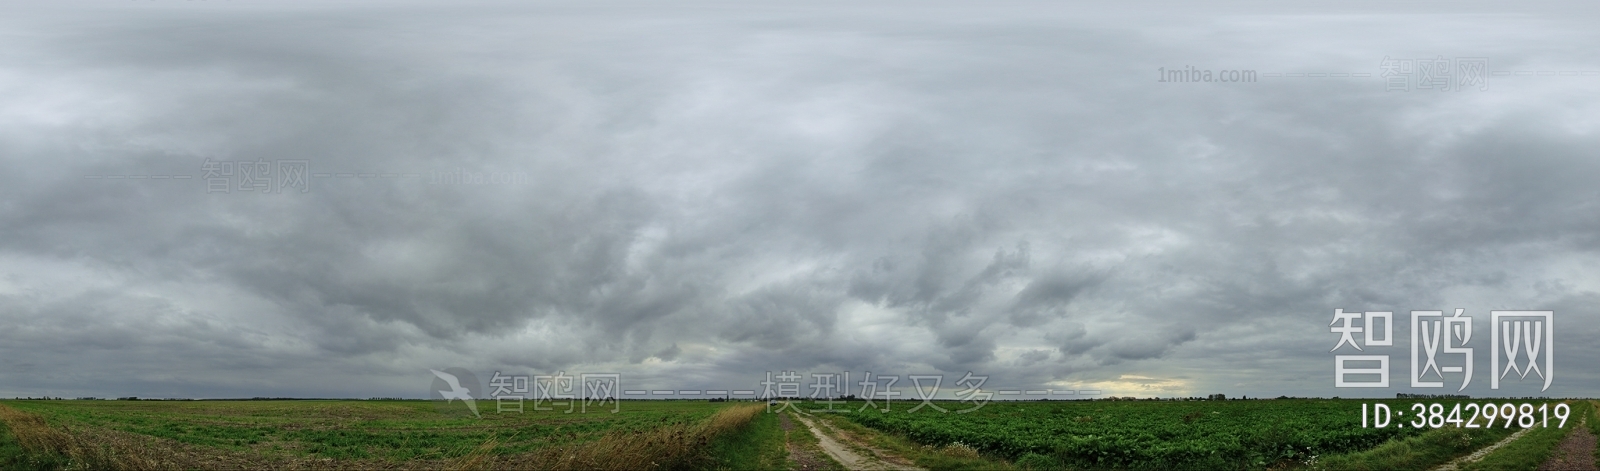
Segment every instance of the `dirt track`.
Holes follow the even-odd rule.
[[[1433,469],[1432,471],[1454,471],[1458,469],[1460,465],[1477,461],[1492,452],[1520,438],[1531,430],[1531,428],[1525,428],[1518,431],[1496,443],[1478,450],[1466,456],[1457,459]]]
[[[806,417],[800,414],[794,416],[809,429],[813,435],[817,437],[820,447],[847,469],[856,470],[883,470],[906,471],[920,471],[920,468],[893,463],[879,458],[880,452],[872,451],[871,455],[865,456],[856,452],[850,447],[838,441],[828,434],[823,432],[820,427],[826,427],[833,430],[829,425],[822,421]],[[863,448],[871,449],[863,444],[858,444]]]
[[[800,470],[810,470],[833,469],[832,464],[827,462],[827,459],[820,456],[815,452],[805,447],[798,445],[789,438],[789,433],[802,433],[794,431],[795,427],[788,414],[779,413],[780,426],[784,433],[788,451],[791,459]]]
[[[1585,421],[1579,423],[1577,427],[1569,433],[1557,447],[1550,458],[1537,469],[1541,471],[1597,471],[1595,456],[1597,438],[1589,431]]]

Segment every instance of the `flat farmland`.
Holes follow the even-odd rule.
[[[565,468],[628,468],[653,462],[675,465],[706,464],[695,452],[714,437],[747,425],[765,407],[752,403],[711,403],[700,401],[631,401],[612,414],[609,407],[584,413],[554,410],[496,413],[493,401],[481,401],[482,419],[450,410],[443,414],[431,401],[0,401],[6,423],[14,440],[55,452],[61,465],[77,463],[132,468],[226,468],[251,467],[324,468],[497,468],[520,467]]]
[[[943,413],[926,408],[914,413],[907,413],[917,402],[898,402],[888,414],[874,409],[860,410],[861,402],[834,407],[843,413],[815,413],[833,421],[902,438],[906,444],[932,449],[966,449],[1025,469],[1430,469],[1510,437],[1531,421],[1531,431],[1544,429],[1537,407],[1562,403],[1543,400],[1361,400],[1289,399],[1217,401],[1072,401],[996,402],[966,413],[956,413],[972,404],[933,402],[951,412]],[[1535,420],[1510,425],[1498,419],[1491,428],[1481,415],[1468,427],[1458,427],[1448,421],[1458,404],[1530,404]],[[1548,424],[1556,438],[1579,426],[1590,407],[1585,400],[1571,403],[1565,427],[1552,415]],[[1395,413],[1387,427],[1362,426],[1362,405],[1385,404]],[[1415,404],[1440,405],[1442,427],[1416,427]],[[926,464],[936,468],[939,460],[933,459]],[[1546,456],[1537,453],[1524,461]]]
[[[0,401],[0,469],[905,469],[1096,470],[1105,469],[1352,470],[1431,469],[1452,463],[1459,469],[1534,469],[1549,459],[1570,432],[1581,427],[1596,432],[1589,401],[1511,400],[1358,400],[1288,399],[1205,401],[996,401],[966,413],[956,413],[972,404],[938,401],[913,413],[916,401],[896,401],[889,412],[865,408],[861,401],[836,403],[828,413],[822,403],[795,401],[778,408],[752,402],[623,401],[615,414],[607,409],[568,413],[564,409],[497,413],[492,401],[480,401],[482,419],[456,408],[442,411],[431,401],[292,400],[288,401]],[[1566,423],[1551,413],[1547,428],[1538,414],[1508,428],[1498,416],[1492,428],[1482,415],[1468,428],[1447,423],[1456,405],[1490,404],[1553,408],[1566,403]],[[1415,427],[1415,404],[1439,405],[1441,427]],[[1394,412],[1387,427],[1373,427],[1379,402]],[[1362,405],[1368,406],[1370,426],[1362,427]]]

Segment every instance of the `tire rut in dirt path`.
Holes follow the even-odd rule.
[[[855,451],[849,446],[842,443],[823,431],[818,427],[825,427],[841,436],[845,435],[819,419],[811,419],[798,414],[794,416],[805,425],[818,440],[821,448],[847,469],[860,470],[921,471],[921,468],[894,463],[880,458],[887,455],[864,444],[856,443],[862,448],[867,449],[869,453],[865,456]]]
[[[1553,452],[1552,456],[1539,467],[1539,471],[1597,471],[1595,456],[1597,438],[1589,431],[1585,420],[1577,425],[1562,441]]]
[[[784,433],[786,446],[791,460],[795,462],[799,470],[831,469],[832,467],[824,458],[819,456],[813,451],[795,444],[790,440],[789,435],[796,427],[786,414],[779,413],[780,426]]]

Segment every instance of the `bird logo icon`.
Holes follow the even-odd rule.
[[[481,419],[473,394],[473,388],[477,387],[476,377],[466,370],[458,368],[449,368],[445,371],[434,369],[429,370],[438,378],[434,383],[434,399],[443,399],[444,403],[441,407],[451,404],[456,400],[461,400],[472,413],[476,417]],[[463,386],[463,377],[468,381]],[[440,386],[447,386],[447,390]]]

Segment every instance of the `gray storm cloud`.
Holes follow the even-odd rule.
[[[524,372],[620,372],[640,387],[750,388],[771,371],[986,374],[992,387],[1172,385],[1171,394],[1332,395],[1332,310],[1468,310],[1486,323],[1489,309],[1555,309],[1561,326],[1557,358],[1595,357],[1597,320],[1600,149],[1600,81],[1591,75],[1491,77],[1487,90],[1387,92],[1378,66],[1385,57],[1487,57],[1492,70],[1600,70],[1591,7],[1556,4],[1434,12],[1389,5],[1159,4],[1094,9],[1053,4],[504,3],[442,4],[292,3],[148,4],[1,6],[0,94],[0,396],[419,396],[433,367]],[[307,192],[212,191],[200,167],[205,162],[308,162]],[[1264,77],[1252,83],[1159,83],[1157,70],[1192,67],[1278,73],[1369,72],[1369,78]],[[1562,365],[1558,395],[1597,395],[1600,373],[1577,362]],[[440,174],[516,178],[431,179]]]

